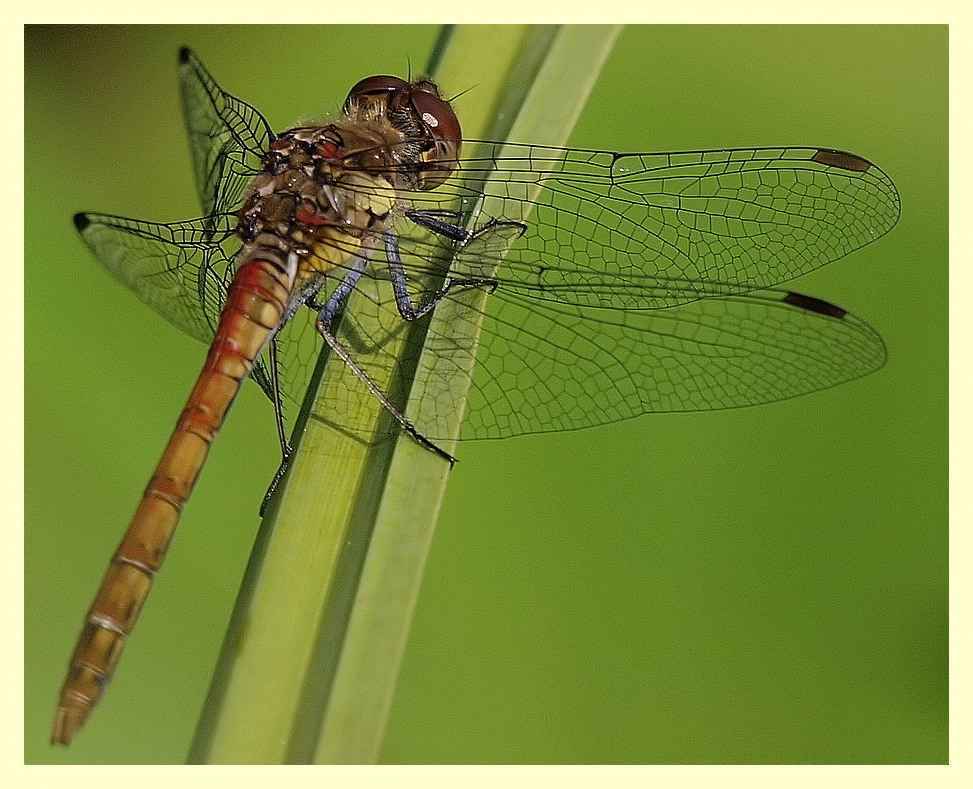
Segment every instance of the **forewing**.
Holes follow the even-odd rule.
[[[268,123],[256,109],[221,89],[190,50],[185,49],[180,52],[180,73],[184,111],[191,148],[197,187],[205,215],[236,211],[241,204],[246,186],[258,169],[260,160],[275,137]]]
[[[634,309],[667,307],[699,298],[747,292],[780,284],[847,255],[886,234],[899,218],[899,198],[891,179],[876,166],[856,155],[815,148],[760,148],[649,154],[622,154],[494,143],[478,158],[461,161],[453,178],[438,192],[414,197],[416,202],[433,208],[473,198],[494,163],[502,177],[491,179],[486,191],[495,198],[487,203],[481,223],[489,219],[520,219],[527,198],[536,193],[536,204],[528,220],[528,231],[503,262],[497,275],[501,289],[527,297],[581,306]]]

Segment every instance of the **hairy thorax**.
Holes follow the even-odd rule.
[[[273,142],[263,161],[264,168],[248,187],[237,230],[245,245],[241,261],[258,256],[282,259],[294,251],[299,259],[298,280],[328,273],[362,254],[364,243],[387,222],[397,203],[397,188],[401,188],[403,136],[385,120],[355,120],[318,126],[298,127],[283,133]]]

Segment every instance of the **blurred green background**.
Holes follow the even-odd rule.
[[[886,368],[865,380],[778,405],[727,412],[647,417],[596,430],[462,445],[432,549],[382,757],[393,763],[937,763],[947,761],[947,236],[947,29],[943,27],[662,27],[625,29],[572,139],[573,146],[632,151],[805,144],[849,149],[876,162],[893,177],[902,195],[903,217],[889,237],[793,286],[864,315],[884,336],[891,356]],[[202,363],[203,347],[173,329],[102,271],[75,234],[70,217],[82,208],[168,222],[198,215],[177,90],[176,49],[190,44],[225,88],[262,109],[276,130],[336,110],[349,86],[367,74],[421,72],[437,36],[436,27],[28,27],[26,31],[26,461],[25,760],[29,762],[183,762],[256,529],[258,506],[278,461],[272,411],[255,385],[246,387],[217,444],[108,696],[70,750],[49,747],[49,730],[64,669],[89,601]],[[476,85],[445,85],[459,108],[476,100]]]

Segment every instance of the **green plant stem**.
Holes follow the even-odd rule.
[[[336,358],[324,367],[316,400],[305,421],[298,454],[264,520],[244,581],[190,755],[190,761],[215,763],[372,763],[377,761],[426,558],[450,467],[446,461],[402,434],[397,440],[368,444],[331,425],[336,422],[364,433],[387,431],[390,418],[374,397],[338,401],[338,394],[360,388],[351,371]],[[509,139],[563,145],[618,31],[615,27],[489,27],[455,28],[445,46],[435,76],[447,95],[472,87],[476,102],[465,102],[462,119],[465,137]],[[424,396],[408,403],[406,414],[417,424],[437,424],[438,446],[453,453],[472,370],[442,364],[437,354],[425,351],[419,360],[410,389]],[[487,295],[481,288],[440,304],[427,328],[427,349],[445,338],[476,348],[478,328],[468,315],[483,308]],[[394,305],[380,310],[378,293],[355,293],[346,310],[362,335],[394,324]],[[405,347],[405,331],[383,343],[383,352]],[[387,391],[399,384],[391,368],[376,383]],[[363,288],[388,285],[363,279]],[[455,336],[460,326],[470,328],[466,337]],[[442,402],[453,403],[450,413],[442,413]],[[480,213],[491,215],[488,197]]]

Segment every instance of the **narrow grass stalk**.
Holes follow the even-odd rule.
[[[297,457],[260,530],[189,759],[211,763],[373,763],[377,761],[424,566],[449,471],[449,464],[408,437],[368,445],[354,436],[387,429],[389,417],[373,397],[341,401],[336,394],[359,389],[351,371],[336,358],[323,368],[316,402],[308,411]],[[441,49],[434,75],[447,95],[472,87],[479,110],[462,113],[465,137],[494,137],[557,145],[565,142],[618,31],[608,27],[490,27],[455,28]],[[406,414],[418,425],[436,424],[437,445],[453,453],[472,370],[443,365],[432,348],[445,337],[476,348],[478,329],[468,316],[485,305],[486,293],[476,289],[461,300],[440,303],[427,329],[426,349],[421,355],[409,390],[424,396],[408,403]],[[405,347],[406,332],[388,333],[398,316],[378,308],[378,291],[356,293],[347,309],[359,337],[384,328],[383,353]],[[402,384],[391,368],[375,382],[389,391]],[[490,198],[481,206],[481,216],[490,216]],[[335,422],[354,428],[351,432],[333,427]],[[442,413],[442,402],[452,403],[449,413]],[[455,336],[460,325],[468,336]]]

